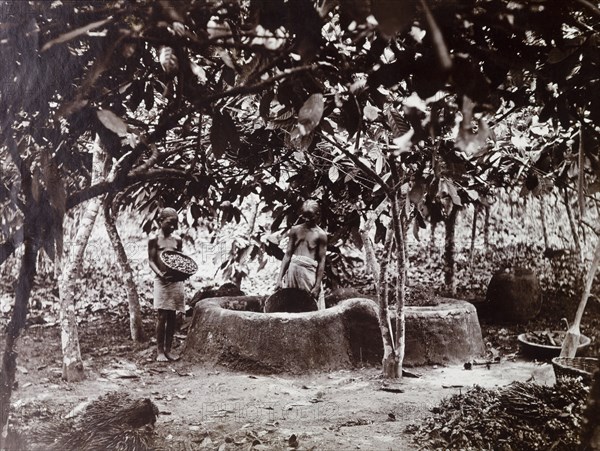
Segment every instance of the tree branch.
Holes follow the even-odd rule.
[[[393,198],[393,190],[376,172],[361,161],[357,155],[353,154],[345,149],[341,146],[335,140],[330,138],[326,135],[322,133],[319,134],[327,141],[332,144],[354,163],[357,167],[367,175],[371,177],[374,181],[380,185],[386,194],[390,199]]]
[[[582,6],[585,10],[586,9],[598,18],[600,18],[600,10],[592,3],[587,0],[575,0],[575,2]]]
[[[68,210],[87,200],[100,195],[117,192],[140,182],[153,182],[161,180],[177,180],[189,178],[190,174],[184,171],[180,170],[165,168],[151,170],[133,175],[129,175],[110,181],[103,181],[83,189],[74,193],[68,197],[66,205]]]
[[[284,70],[283,72],[268,79],[253,85],[245,86],[247,85],[238,86],[222,92],[206,96],[194,104],[197,107],[204,106],[222,98],[230,97],[238,95],[244,95],[263,90],[278,81],[285,78],[298,73],[315,70],[315,65],[306,65]]]
[[[157,161],[159,157],[159,152],[157,146],[152,143],[147,141],[143,135],[139,138],[147,147],[151,149],[151,157],[138,167],[130,171],[129,176],[135,176],[139,174],[147,172]]]

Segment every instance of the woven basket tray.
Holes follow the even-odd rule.
[[[567,377],[575,378],[580,376],[584,382],[588,384],[591,384],[593,372],[598,368],[598,363],[599,359],[587,357],[577,357],[573,358],[561,357],[556,357],[552,359],[552,363],[556,379]]]
[[[192,258],[180,252],[172,250],[164,250],[159,254],[159,258],[167,269],[167,274],[176,280],[182,281],[192,276],[198,270],[198,266]],[[175,267],[173,264],[173,260],[178,260],[185,266]]]

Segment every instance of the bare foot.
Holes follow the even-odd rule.
[[[170,361],[165,353],[160,353],[160,352],[157,354],[156,361],[161,362],[165,362]]]
[[[166,356],[168,360],[173,361],[177,361],[181,358],[179,356],[175,356],[169,353],[165,353]]]

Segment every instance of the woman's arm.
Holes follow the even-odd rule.
[[[281,288],[283,282],[283,278],[287,271],[292,256],[295,249],[296,236],[296,232],[293,227],[288,234],[288,242],[286,250],[281,266],[276,285],[276,288]]]
[[[324,232],[319,238],[317,250],[317,266],[315,284],[311,292],[315,298],[319,296],[322,281],[324,276],[324,272],[326,259],[327,243],[327,236]]]
[[[148,255],[150,268],[160,277],[164,279],[165,277],[165,272],[160,269],[160,264],[158,258],[158,249],[157,238],[153,238],[148,241]]]

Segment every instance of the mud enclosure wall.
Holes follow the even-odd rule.
[[[206,299],[197,303],[183,352],[184,359],[191,362],[225,366],[232,369],[254,373],[307,373],[381,364],[383,350],[376,303],[368,299],[348,299],[333,307],[320,311],[301,313],[261,313],[262,297],[240,296]],[[461,363],[482,355],[485,350],[475,307],[468,302],[446,299],[442,299],[439,305],[428,307],[406,307],[406,347],[404,365],[409,366]]]
[[[379,365],[382,358],[382,344],[376,307],[372,301],[361,299],[348,300],[333,308],[320,311],[301,313],[256,313],[240,307],[246,302],[254,304],[260,299],[255,297],[236,297],[232,298],[214,298],[201,301],[196,306],[183,353],[185,359],[189,361],[221,365],[234,369],[257,373],[304,373],[314,371],[334,370],[366,365]]]
[[[476,309],[471,303],[452,299],[440,299],[440,304],[433,306],[406,307],[405,311],[406,321],[406,342],[404,363],[408,366],[414,366],[440,364],[454,364],[466,362],[474,358],[484,356],[485,348]]]

